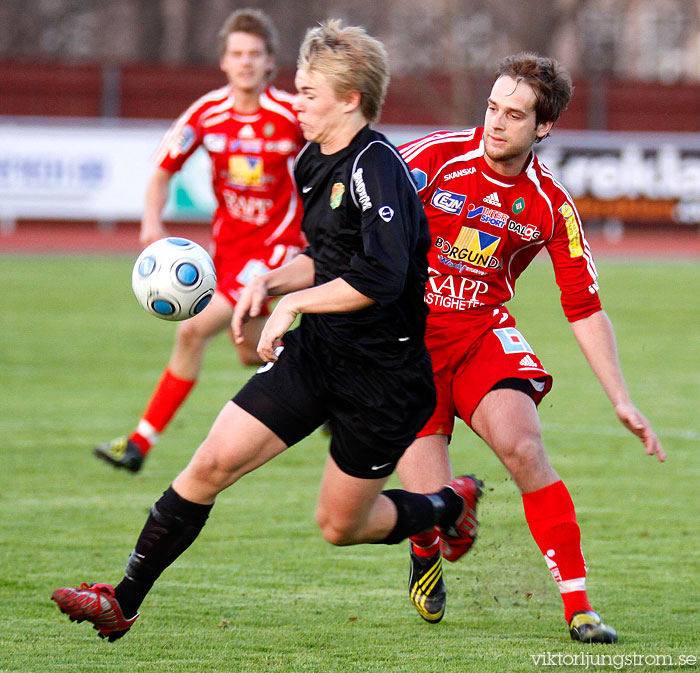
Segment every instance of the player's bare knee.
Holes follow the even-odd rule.
[[[341,527],[337,527],[331,523],[321,527],[321,531],[324,538],[327,542],[335,546],[346,546],[354,544],[355,540],[354,536],[350,530]]]
[[[206,442],[196,452],[187,468],[191,476],[199,482],[208,485],[214,490],[219,491],[229,485],[231,478],[230,472],[222,463],[218,456],[217,452],[206,446]]]
[[[528,472],[536,471],[546,457],[545,449],[539,438],[526,436],[519,439],[512,445],[498,453],[510,471],[524,472]]]
[[[194,321],[184,321],[178,326],[176,338],[180,345],[190,350],[201,348],[205,345],[209,337]]]
[[[316,520],[324,539],[329,543],[335,546],[346,546],[354,543],[354,526],[345,525],[340,521],[325,510],[318,508],[316,514]]]

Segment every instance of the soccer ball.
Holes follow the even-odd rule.
[[[132,275],[132,288],[137,299],[145,310],[159,318],[171,321],[181,321],[197,315],[208,305],[214,293],[216,285],[216,274],[213,262],[208,254],[201,246],[185,238],[169,237],[158,240],[146,247],[139,255],[134,265]]]

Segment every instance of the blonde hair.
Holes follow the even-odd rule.
[[[343,101],[350,92],[357,92],[361,94],[360,109],[367,122],[376,122],[379,118],[390,78],[387,53],[382,43],[368,34],[362,27],[343,26],[340,20],[332,18],[307,31],[298,56],[297,65],[298,69],[311,73],[321,74],[328,79],[338,99]]]

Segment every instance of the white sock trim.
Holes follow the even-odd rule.
[[[586,577],[564,580],[557,582],[561,594],[567,593],[586,590]]]
[[[160,435],[152,425],[148,421],[141,419],[137,425],[136,432],[141,435],[149,441],[151,445],[155,445],[158,440]]]

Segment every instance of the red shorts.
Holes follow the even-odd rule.
[[[213,261],[217,274],[217,290],[225,295],[232,305],[236,304],[242,289],[253,277],[279,267],[291,261],[301,250],[300,246],[279,244],[269,248],[260,247],[255,255],[237,250],[235,245],[223,245],[219,244],[214,247]],[[263,315],[269,315],[269,304],[272,299],[268,299],[263,308]]]
[[[504,307],[485,311],[469,310],[467,319],[453,313],[429,315],[425,341],[432,359],[437,398],[435,412],[417,436],[437,434],[451,436],[456,415],[469,425],[473,413],[483,397],[500,381],[510,378],[529,380],[532,385],[533,398],[537,405],[552,387],[552,378],[546,371],[528,343],[515,327],[515,320]]]

